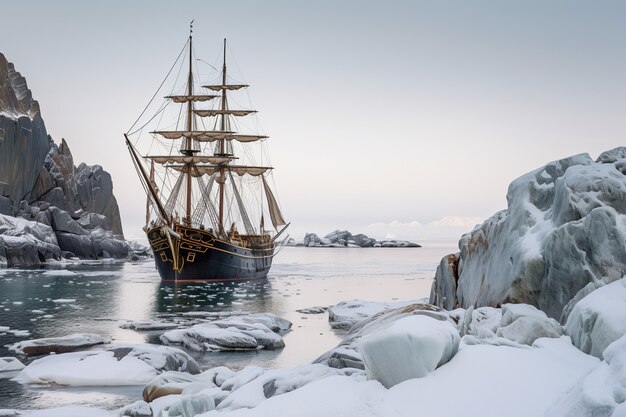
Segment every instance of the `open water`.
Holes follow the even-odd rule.
[[[0,270],[0,326],[10,327],[10,331],[0,331],[0,357],[16,355],[7,348],[13,343],[27,339],[62,336],[74,333],[98,333],[111,338],[113,343],[160,343],[159,338],[163,331],[140,332],[118,327],[121,320],[152,320],[195,311],[222,313],[237,313],[272,312],[293,322],[292,330],[284,336],[286,348],[276,351],[189,353],[205,368],[224,365],[236,370],[251,365],[273,368],[295,366],[310,362],[337,344],[345,333],[329,328],[327,314],[299,314],[297,309],[315,306],[328,306],[344,300],[361,299],[381,301],[414,300],[428,296],[436,267],[443,256],[457,251],[453,243],[425,243],[422,248],[284,248],[276,257],[268,279],[236,283],[209,283],[175,287],[162,285],[152,261],[107,264],[85,263],[62,265],[66,269]],[[8,379],[0,379],[0,408],[34,409],[73,405],[89,405],[112,409],[140,399],[142,387],[93,387],[75,388],[53,387],[40,388],[24,386]],[[20,358],[26,363],[32,359]]]

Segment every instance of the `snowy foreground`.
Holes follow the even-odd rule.
[[[608,285],[584,298],[575,306],[564,326],[534,307],[524,304],[506,304],[499,308],[486,307],[447,311],[425,303],[390,306],[380,302],[378,312],[353,326],[338,347],[322,355],[313,363],[285,369],[267,369],[251,366],[236,372],[225,367],[202,370],[189,355],[175,347],[151,345],[109,345],[84,351],[44,356],[25,367],[14,379],[25,384],[64,386],[144,385],[143,398],[118,410],[77,407],[32,411],[1,410],[0,415],[83,417],[110,416],[269,416],[412,417],[418,415],[455,416],[623,416],[626,410],[626,278]],[[266,313],[251,331],[251,318],[230,318],[231,327],[225,327],[224,320],[212,326],[191,327],[184,335],[190,339],[202,336],[205,331],[223,333],[230,339],[238,328],[245,333],[262,329],[261,339],[267,338],[266,329],[278,335],[289,328],[288,322]],[[376,310],[375,303],[355,300],[329,308],[329,315],[341,313],[342,322],[348,321],[351,309],[357,319],[366,310]]]

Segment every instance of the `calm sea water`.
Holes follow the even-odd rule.
[[[417,299],[428,296],[435,269],[443,255],[457,251],[453,243],[437,243],[418,248],[392,248],[368,249],[336,248],[285,248],[277,255],[268,278],[249,282],[201,284],[176,287],[162,285],[152,261],[118,264],[84,264],[68,265],[62,270],[0,270],[0,325],[27,332],[28,336],[0,331],[0,356],[15,356],[7,349],[12,343],[27,339],[60,336],[78,332],[98,333],[111,338],[114,343],[159,343],[160,331],[140,332],[118,327],[121,320],[169,319],[194,311],[233,313],[272,312],[293,322],[293,329],[284,336],[286,347],[278,351],[190,353],[205,368],[221,365],[236,369],[251,365],[273,368],[294,366],[309,362],[337,344],[345,333],[331,330],[327,321],[327,314],[307,315],[296,313],[297,309],[315,306],[327,306],[342,301],[356,298],[383,301]],[[23,386],[8,379],[0,379],[0,408],[36,409],[72,405],[91,405],[106,408],[115,408],[140,399],[142,387],[33,388]]]

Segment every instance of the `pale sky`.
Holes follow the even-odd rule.
[[[0,49],[24,76],[40,105],[49,134],[58,142],[65,137],[77,162],[102,165],[112,176],[127,238],[141,237],[145,201],[122,138],[156,89],[185,42],[190,19],[194,19],[195,55],[213,64],[217,60],[223,37],[228,38],[238,73],[251,85],[249,93],[265,133],[270,136],[269,148],[280,201],[293,237],[301,238],[307,230],[323,235],[339,227],[379,237],[394,236],[416,240],[454,239],[477,222],[506,207],[506,188],[513,179],[552,160],[587,151],[594,158],[603,151],[626,143],[626,2],[616,1],[214,1],[1,1]]]

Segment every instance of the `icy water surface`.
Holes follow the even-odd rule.
[[[205,368],[221,365],[236,369],[249,365],[268,367],[288,367],[310,362],[339,342],[345,333],[332,330],[327,323],[328,314],[308,315],[297,313],[297,309],[315,306],[327,306],[342,301],[356,298],[383,301],[417,299],[428,296],[434,271],[442,256],[456,251],[453,243],[426,245],[422,248],[378,248],[374,249],[338,248],[285,248],[277,255],[268,279],[236,283],[195,284],[177,287],[162,285],[152,262],[96,265],[85,264],[67,265],[67,270],[0,270],[0,327],[10,327],[9,331],[0,331],[0,356],[16,356],[6,347],[21,340],[45,337],[62,336],[78,332],[98,333],[110,337],[114,343],[160,343],[159,338],[163,331],[140,332],[119,327],[120,321],[127,320],[171,319],[192,312],[237,313],[272,312],[293,322],[293,329],[284,336],[286,348],[276,351],[189,353]],[[0,408],[36,409],[67,405],[93,405],[105,408],[116,408],[140,398],[143,387],[32,388],[0,378]]]

